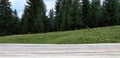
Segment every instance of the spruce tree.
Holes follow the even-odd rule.
[[[81,13],[82,15],[81,4],[79,1],[80,0],[72,0],[72,4],[70,12],[71,16],[70,16],[72,19],[71,29],[73,30],[82,28],[83,24],[83,22],[81,18],[82,18],[82,17]]]
[[[71,17],[70,12],[72,4],[72,0],[64,0],[62,1],[63,5],[62,7],[62,11],[61,14],[62,12],[61,23],[61,28],[59,28],[63,31],[66,30],[70,30],[71,28],[70,29],[72,20]]]
[[[60,2],[56,5],[56,16],[55,20],[57,20],[59,25],[59,30],[63,31],[68,30],[72,30],[81,28],[82,24],[83,26],[83,21],[81,19],[82,15],[81,17],[81,6],[79,2],[79,0],[59,0],[61,1],[57,0]],[[56,18],[60,17],[59,18],[59,19]],[[59,5],[59,9],[58,7]],[[58,10],[59,10],[59,11],[58,12]],[[55,25],[56,25],[56,24],[55,23]]]
[[[90,26],[90,19],[91,21],[90,14],[90,1],[88,0],[82,0],[82,19],[84,23],[84,27],[87,28],[91,27]]]
[[[56,10],[55,15],[55,31],[60,31],[61,25],[62,20],[61,22],[62,12],[63,0],[58,0],[56,1],[55,10]]]
[[[46,13],[45,5],[43,1],[44,0],[28,0],[27,3],[29,5],[26,5],[23,16],[22,20],[23,32],[30,33],[35,33],[42,32],[46,32],[47,30],[47,26],[46,28],[47,24],[47,20]]]
[[[17,20],[13,18],[13,13],[11,8],[9,7],[11,6],[9,0],[1,0],[0,5],[0,35],[10,35],[15,33],[17,31],[13,28],[16,28],[15,24],[16,26],[16,22]]]
[[[100,19],[102,19],[101,16],[101,3],[100,5],[101,1],[99,0],[92,0],[90,11],[90,19],[91,17],[90,24],[89,23],[90,27],[98,27]]]
[[[49,26],[50,30],[50,31],[54,31],[55,29],[55,23],[54,10],[52,8],[49,13],[49,22],[50,28]]]
[[[118,11],[119,21],[118,20],[120,26],[120,0],[119,0],[118,5],[118,9],[119,7]]]
[[[14,10],[12,15],[13,15],[14,24],[13,22],[14,25],[14,29],[13,30],[14,32],[12,33],[17,34],[21,33],[20,32],[20,20],[18,16],[17,10]]]
[[[105,0],[103,4],[103,14],[104,14],[102,18],[103,18],[103,21],[105,25],[103,26],[106,26],[117,25],[118,23],[119,18],[118,20],[119,16],[118,18],[118,4],[119,0]]]
[[[24,14],[22,16],[20,23],[21,29],[20,27],[21,32],[19,32],[24,34],[25,33],[29,33],[28,30],[28,24],[29,26],[28,22],[29,22],[28,18],[29,14],[28,15],[27,10],[24,10]],[[28,7],[24,8],[27,9],[27,8]]]

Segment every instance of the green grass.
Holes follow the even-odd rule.
[[[77,30],[73,31],[57,32],[48,33],[36,34],[21,35],[17,35],[9,36],[0,37],[0,43],[23,43],[28,44],[26,43],[35,44],[77,44],[92,43],[120,43],[120,26],[112,26],[110,27],[97,28],[89,29]]]

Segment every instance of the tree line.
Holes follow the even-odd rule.
[[[101,2],[101,0],[56,0],[56,4],[54,9],[52,9],[49,11],[49,15],[46,15],[46,7],[43,1],[44,0],[27,0],[27,5],[25,5],[24,12],[22,16],[22,18],[18,18],[17,12],[15,9],[14,12],[11,8],[10,9],[11,5],[9,1],[10,0],[1,0],[0,3],[0,36],[8,35],[19,34],[27,34],[40,33],[53,32],[62,31],[73,30],[89,28],[102,27],[118,25],[120,25],[120,0],[105,0]]]

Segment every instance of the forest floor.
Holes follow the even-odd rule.
[[[72,31],[56,32],[44,33],[36,34],[32,34],[16,35],[8,36],[0,37],[0,43],[17,43],[32,44],[86,44],[101,43],[120,43],[120,25],[118,26],[103,27],[95,28],[88,29],[76,30]]]

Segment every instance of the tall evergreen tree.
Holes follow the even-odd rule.
[[[46,32],[47,28],[46,26],[47,24],[46,12],[45,5],[43,1],[44,0],[34,0],[36,1],[32,0],[28,0],[27,3],[29,5],[26,5],[23,16],[22,21],[23,28],[23,32],[32,33],[45,32]]]
[[[61,24],[61,28],[59,28],[63,31],[66,30],[70,30],[71,28],[70,29],[71,25],[70,23],[72,22],[70,12],[72,4],[72,0],[64,0],[62,1],[63,5],[62,7],[62,11],[61,14],[62,12],[61,22],[62,20]]]
[[[78,29],[82,26],[83,22],[81,19],[81,6],[79,2],[79,0],[59,0],[61,1],[57,0],[60,2],[56,5],[56,20],[58,21],[59,26],[59,30],[63,31],[67,30],[71,30]],[[58,16],[59,18],[58,20],[57,18]],[[58,7],[59,7],[59,8],[58,9]],[[58,10],[59,10],[59,11],[58,12]],[[56,25],[56,24],[55,23],[55,25]]]
[[[56,1],[55,10],[56,10],[55,15],[55,31],[60,31],[61,24],[62,20],[61,22],[62,12],[63,0],[58,0]]]
[[[20,26],[21,26],[20,30],[21,32],[19,33],[28,33],[28,27],[29,23],[28,25],[29,20],[28,19],[29,13],[27,11],[29,10],[24,10],[24,14],[23,14],[21,19],[20,22]],[[27,9],[28,9],[28,7],[24,8]]]
[[[119,26],[120,24],[120,0],[119,0],[118,5],[119,10],[118,8],[119,11],[118,12],[119,19],[118,23],[119,21]]]
[[[103,10],[102,10],[104,15],[102,16],[104,17],[102,17],[104,21],[103,21],[105,25],[103,26],[107,26],[116,25],[118,24],[118,19],[119,21],[118,16],[118,4],[119,0],[105,0],[103,4]]]
[[[83,24],[82,17],[81,13],[82,15],[81,3],[80,4],[79,0],[72,0],[72,5],[70,11],[69,11],[71,16],[70,16],[72,19],[71,29],[73,30],[82,28]]]
[[[54,31],[55,29],[55,17],[54,16],[55,14],[53,9],[51,9],[49,13],[49,22],[50,28],[49,26],[50,30],[50,31]]]
[[[90,15],[90,1],[88,0],[82,0],[82,19],[84,23],[84,27],[86,28],[90,27],[90,18],[91,20]]]
[[[91,18],[89,22],[91,23],[89,24],[91,28],[92,27],[98,27],[100,19],[102,19],[101,16],[101,3],[100,5],[101,1],[99,0],[92,0],[90,11],[90,18]]]
[[[13,27],[14,25],[13,30],[14,35],[15,34],[19,34],[20,32],[20,21],[18,20],[20,20],[18,16],[18,14],[16,10],[14,10],[12,16],[13,14],[13,21],[14,19],[13,24],[14,24]]]
[[[1,0],[0,5],[0,35],[9,35],[14,34],[16,30],[14,30],[16,23],[16,19],[13,19],[13,13],[11,8],[9,7],[11,6],[9,0]]]

